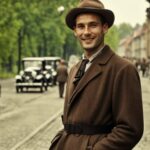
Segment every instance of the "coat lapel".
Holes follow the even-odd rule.
[[[79,62],[73,69],[73,70],[70,75],[68,84],[67,85],[67,90],[68,88],[67,93],[67,95],[68,101],[74,92],[75,86],[73,82],[74,80],[74,78],[80,66],[81,62]]]
[[[76,96],[82,91],[91,80],[97,76],[101,75],[103,71],[102,65],[104,65],[109,61],[111,57],[114,54],[107,45],[106,47],[105,45],[104,49],[103,49],[101,54],[99,55],[94,59],[92,64],[85,74],[79,82],[77,86],[75,87],[73,92],[71,96],[70,94],[70,98],[68,102],[69,102],[69,103],[71,107],[72,102],[74,101]],[[72,81],[74,80],[74,77],[80,65],[80,63],[74,70],[73,77],[72,75],[72,80],[69,81]],[[73,83],[73,82],[69,84],[73,85],[70,87],[74,87]]]
[[[71,104],[74,99],[78,94],[81,90],[82,91],[83,88],[96,76],[100,74],[101,74],[102,71],[100,66],[99,65],[95,65],[95,67],[93,63],[92,65],[87,71],[85,74],[79,82],[75,89],[74,90],[71,98],[69,102]]]

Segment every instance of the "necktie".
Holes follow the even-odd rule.
[[[74,82],[75,84],[78,83],[78,82],[82,77],[84,75],[86,64],[90,61],[87,59],[83,59],[79,68],[76,74]]]

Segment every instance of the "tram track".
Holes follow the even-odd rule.
[[[49,119],[45,122],[42,124],[27,136],[22,140],[18,142],[15,146],[14,146],[9,150],[20,150],[24,149],[30,140],[30,144],[34,138],[41,132],[48,127],[49,129],[51,128],[52,130],[52,127],[55,123],[56,120],[61,117],[62,111],[63,110],[59,111]],[[34,147],[34,145],[31,146]]]
[[[42,95],[34,97],[28,99],[24,101],[20,109],[20,106],[19,108],[13,107],[6,107],[0,114],[0,120],[2,120],[12,116],[16,114],[21,112],[22,110],[23,112],[22,108],[25,104],[26,106],[27,104],[39,99],[40,98],[44,96],[45,95]]]
[[[49,146],[50,144],[51,138],[53,137],[55,133],[54,132],[52,136],[53,128],[55,126],[55,122],[60,122],[61,125],[61,121],[57,121],[61,114],[63,106],[63,100],[58,98],[57,93],[57,87],[50,88],[49,91],[47,91],[41,94],[42,93],[22,93],[16,94],[14,89],[13,89],[11,84],[7,89],[6,84],[4,85],[2,90],[1,105],[5,107],[0,112],[0,150],[9,150],[13,149],[20,150],[24,148],[22,147],[27,147],[28,143],[34,142],[34,138],[36,139],[39,135],[43,133],[48,127],[50,131],[46,131],[50,133],[47,135],[51,137],[46,141],[50,142],[46,145]],[[25,150],[29,150],[29,148],[25,148]],[[35,148],[33,148],[33,150],[38,150]],[[31,144],[31,149],[33,145],[34,144]],[[40,149],[43,150],[43,148]]]

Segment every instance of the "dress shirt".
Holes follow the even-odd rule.
[[[95,60],[93,59],[97,57],[96,56],[100,54],[102,50],[105,46],[105,45],[95,53],[88,59],[89,61],[86,65],[85,69],[85,73],[91,65],[93,60]],[[82,58],[83,59],[87,59],[83,53]]]

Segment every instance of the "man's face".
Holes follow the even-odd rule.
[[[76,22],[76,26],[74,27],[74,31],[75,35],[79,40],[82,47],[87,51],[97,51],[104,43],[104,35],[107,31],[108,30],[108,26],[109,25],[105,24],[102,25],[100,18],[98,15],[92,13],[88,13],[86,14],[82,14],[78,16],[77,15]]]

